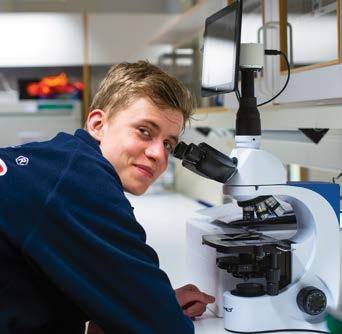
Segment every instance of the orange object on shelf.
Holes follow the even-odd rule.
[[[47,76],[43,78],[40,82],[43,86],[44,85],[51,87],[64,86],[68,84],[68,80],[67,75],[63,72],[55,76]]]
[[[33,82],[27,85],[26,90],[28,95],[32,97],[48,97],[57,96],[65,94],[70,95],[80,93],[84,88],[84,83],[77,81],[73,83],[70,83],[66,74],[63,72],[55,76],[48,76],[44,77],[38,82]]]

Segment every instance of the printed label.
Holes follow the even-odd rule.
[[[29,163],[29,159],[27,157],[23,156],[18,156],[16,159],[16,164],[20,166],[25,166]]]

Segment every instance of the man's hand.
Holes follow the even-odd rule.
[[[209,295],[202,292],[195,286],[191,284],[189,284],[175,290],[177,300],[179,304],[183,310],[184,314],[191,318],[202,315],[206,309],[206,305],[215,301],[214,297]]]
[[[104,334],[104,333],[100,327],[95,323],[91,321],[90,321],[87,328],[86,334]]]

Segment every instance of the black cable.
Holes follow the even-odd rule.
[[[287,79],[282,89],[274,96],[270,99],[262,103],[257,105],[257,107],[264,105],[272,101],[276,98],[284,91],[287,86],[290,79],[290,65],[287,57],[286,54],[281,51],[277,50],[273,50],[267,49],[265,51],[265,55],[282,55],[284,58],[286,62],[287,66]]]
[[[240,101],[240,96],[241,98],[240,93],[238,87],[236,91],[235,89],[235,94],[238,101],[239,103]]]
[[[342,177],[342,173],[340,172],[337,176],[332,178],[332,182],[334,183],[338,183],[335,181],[339,179]]]

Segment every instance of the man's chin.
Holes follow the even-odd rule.
[[[150,186],[143,186],[141,185],[137,186],[131,186],[133,185],[125,187],[124,188],[125,192],[127,192],[133,195],[139,196],[145,193],[149,187]]]

